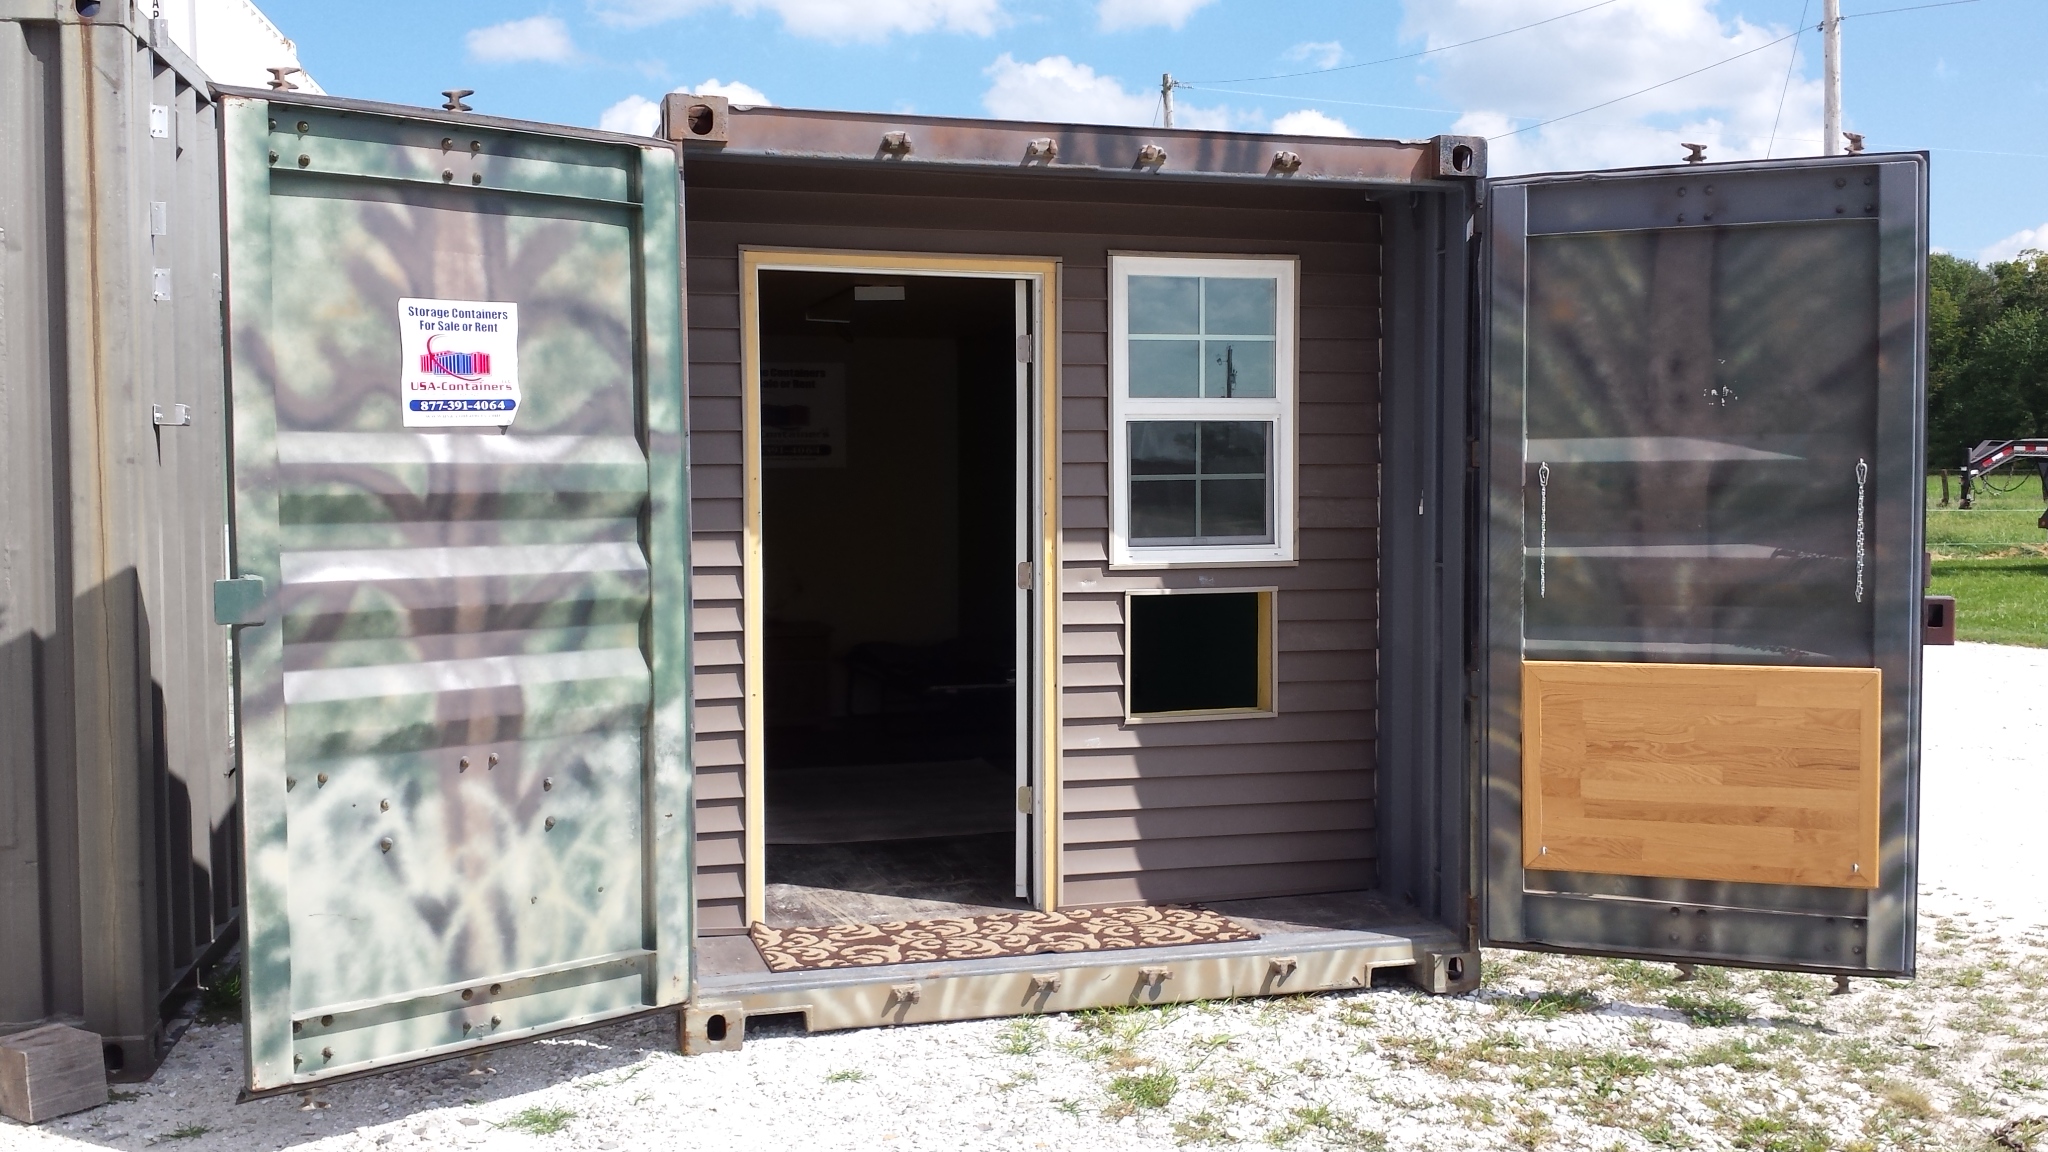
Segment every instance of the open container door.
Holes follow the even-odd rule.
[[[1480,666],[1484,937],[1495,945],[1856,974],[1910,974],[1914,967],[1924,402],[1925,159],[1905,154],[1497,180],[1487,194],[1487,452]]]
[[[683,1002],[691,982],[686,556],[678,169],[668,144],[387,106],[233,90],[222,93],[233,418],[233,578],[216,587],[216,618],[235,627],[246,888],[245,1018],[250,1089],[258,1093],[433,1057]]]

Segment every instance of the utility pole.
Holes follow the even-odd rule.
[[[1173,92],[1176,85],[1170,73],[1163,73],[1162,77],[1161,90],[1163,109],[1164,127],[1171,129],[1174,125]],[[1829,0],[1830,4],[1836,0]]]
[[[1824,55],[1824,115],[1823,132],[1824,156],[1835,156],[1843,153],[1841,79],[1840,0],[1825,0],[1822,24]]]

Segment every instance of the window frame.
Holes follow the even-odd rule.
[[[1278,597],[1281,589],[1272,585],[1239,587],[1157,588],[1125,589],[1123,600],[1125,652],[1121,661],[1123,682],[1121,688],[1125,725],[1135,725],[1220,720],[1273,718],[1279,716],[1278,697],[1279,646],[1278,641]],[[1137,598],[1151,595],[1256,594],[1258,610],[1259,705],[1248,708],[1195,709],[1159,712],[1137,712],[1133,710],[1136,633],[1132,603]]]
[[[1298,388],[1298,260],[1297,256],[1130,253],[1111,252],[1109,260],[1110,330],[1110,530],[1109,565],[1111,569],[1283,565],[1296,563],[1296,411]],[[1267,398],[1177,397],[1133,397],[1129,395],[1129,278],[1134,275],[1260,279],[1276,281],[1274,397]],[[1130,423],[1152,421],[1270,421],[1268,502],[1272,540],[1258,543],[1133,545],[1130,535]]]

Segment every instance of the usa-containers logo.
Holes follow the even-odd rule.
[[[509,426],[523,403],[517,374],[518,305],[508,302],[417,299],[399,300],[401,344],[401,405],[405,427]]]

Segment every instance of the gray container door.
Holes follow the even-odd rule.
[[[1484,938],[1497,945],[1863,974],[1910,974],[1914,964],[1925,332],[1926,162],[1910,154],[1499,180],[1487,203],[1486,504],[1476,516],[1486,562],[1479,628]]]
[[[667,144],[388,107],[230,91],[223,99],[233,426],[233,579],[216,589],[217,617],[236,626],[240,777],[244,809],[247,1044],[250,1088],[273,1090],[677,1004],[689,995],[691,835],[678,176]]]

